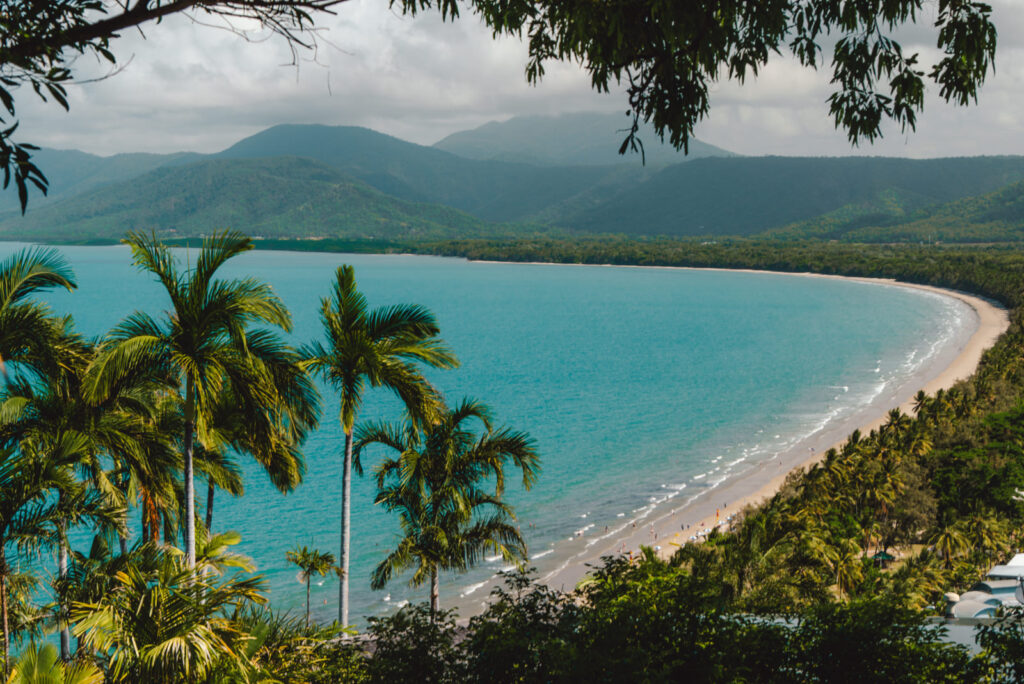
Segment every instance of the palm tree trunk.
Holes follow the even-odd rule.
[[[196,560],[195,537],[195,516],[193,455],[194,425],[194,390],[192,380],[188,379],[186,383],[186,398],[184,410],[185,425],[184,444],[184,469],[185,527],[185,548],[188,568],[194,567]]]
[[[431,571],[430,607],[431,613],[431,621],[433,622],[439,609],[439,581],[437,569],[435,566]]]
[[[348,626],[349,602],[349,559],[350,529],[350,498],[351,486],[352,442],[352,429],[345,431],[345,451],[343,467],[342,495],[340,568],[342,572],[340,579],[339,598],[339,621],[342,626]]]
[[[70,646],[70,630],[64,616],[65,616],[67,607],[60,598],[58,607],[61,618],[60,645],[60,657],[65,662],[69,662],[71,657]],[[68,550],[66,541],[63,537],[63,524],[61,524],[61,537],[58,548],[58,571],[59,577],[62,583],[67,579],[68,571]]]
[[[9,664],[8,660],[10,643],[9,640],[9,626],[8,601],[6,581],[8,572],[4,547],[4,542],[0,538],[0,613],[2,613],[3,645],[3,673],[5,682],[9,674]]]
[[[307,575],[306,580],[306,606],[305,625],[307,629],[309,628],[310,616],[310,585],[311,577]]]
[[[212,478],[208,478],[208,485],[205,522],[208,534],[212,534],[212,529],[213,513],[215,489]]]

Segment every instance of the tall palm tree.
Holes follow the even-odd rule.
[[[316,574],[322,577],[332,570],[339,570],[332,553],[323,553],[315,549],[309,549],[305,546],[286,551],[286,560],[300,568],[300,578],[306,587],[306,601],[305,624],[309,628],[310,606],[310,587],[312,575]]]
[[[10,376],[2,394],[0,417],[0,448],[14,448],[80,471],[86,478],[93,491],[70,492],[63,490],[57,492],[58,523],[55,530],[58,555],[58,578],[66,578],[68,563],[67,532],[82,511],[89,509],[98,514],[100,501],[106,501],[107,512],[98,520],[112,524],[114,529],[123,530],[124,499],[110,480],[101,462],[103,456],[116,457],[129,452],[140,457],[143,441],[159,438],[149,434],[144,424],[117,404],[118,397],[100,406],[87,403],[82,396],[82,380],[93,347],[70,329],[70,320],[57,320],[61,325],[50,362],[38,364],[31,379],[19,374],[14,379]],[[70,635],[65,621],[60,637],[61,657],[66,661],[70,656]],[[66,606],[59,606],[59,615],[66,617]]]
[[[410,582],[415,587],[430,579],[432,616],[438,610],[438,570],[464,571],[481,560],[488,551],[511,561],[526,559],[525,543],[514,524],[514,512],[501,498],[504,491],[505,465],[510,462],[522,471],[522,486],[528,490],[536,480],[540,462],[532,440],[524,433],[492,428],[490,410],[482,403],[466,399],[453,410],[444,412],[436,421],[419,429],[412,423],[400,426],[381,423],[360,426],[355,441],[355,468],[361,473],[361,454],[369,444],[381,444],[399,453],[375,468],[378,494],[374,502],[399,515],[403,535],[396,549],[383,560],[374,571],[371,586],[380,590],[403,569],[416,568]],[[470,427],[474,419],[483,425],[483,433],[478,436]],[[493,483],[493,493],[485,488]]]
[[[327,343],[314,342],[302,349],[306,368],[329,383],[340,396],[339,420],[344,434],[340,555],[341,579],[339,593],[339,622],[348,625],[349,596],[350,520],[353,429],[367,386],[388,388],[400,398],[414,421],[421,422],[432,417],[438,402],[437,394],[420,372],[418,364],[439,368],[455,368],[458,360],[438,336],[439,328],[433,315],[422,306],[400,305],[369,310],[365,297],[358,291],[352,266],[344,265],[337,269],[331,295],[321,300],[321,319]]]
[[[95,399],[106,396],[124,377],[148,373],[170,379],[175,388],[184,391],[182,452],[183,458],[185,549],[188,565],[195,565],[194,440],[208,443],[211,407],[225,387],[254,404],[273,409],[279,401],[270,373],[248,349],[252,324],[266,324],[290,331],[291,322],[288,310],[268,285],[252,278],[225,280],[214,277],[227,260],[254,247],[250,238],[234,232],[224,232],[205,239],[194,267],[181,271],[169,249],[154,237],[133,232],[123,241],[131,247],[134,264],[158,277],[170,299],[171,310],[159,321],[142,312],[133,313],[113,330],[103,345],[92,370],[90,391]]]

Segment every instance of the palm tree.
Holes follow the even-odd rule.
[[[151,545],[150,551],[140,556],[144,562],[127,563],[114,575],[112,588],[98,601],[73,604],[74,632],[89,649],[96,650],[106,665],[108,681],[165,683],[203,680],[210,671],[225,661],[234,661],[244,657],[237,649],[245,640],[231,615],[238,607],[266,602],[261,593],[263,581],[259,576],[224,575],[225,569],[236,568],[250,572],[253,568],[246,558],[228,552],[226,548],[240,541],[236,533],[197,539],[197,561],[192,565],[174,548],[157,549]]]
[[[9,371],[7,364],[11,363],[31,365],[51,356],[55,334],[53,323],[54,317],[48,306],[32,299],[33,295],[55,288],[74,289],[76,285],[70,267],[65,259],[54,249],[29,248],[19,252],[0,263],[0,372],[6,380]]]
[[[19,449],[77,470],[85,477],[89,489],[77,492],[59,491],[57,495],[58,515],[62,516],[55,529],[58,558],[58,579],[66,578],[68,566],[67,533],[84,511],[124,538],[127,533],[123,519],[125,498],[105,468],[103,456],[115,462],[143,463],[150,469],[162,461],[152,458],[157,451],[167,451],[167,439],[148,424],[144,412],[149,410],[142,400],[146,395],[123,388],[100,404],[92,404],[83,397],[83,383],[93,347],[72,331],[68,320],[61,320],[57,338],[60,342],[48,363],[38,365],[32,379],[9,377],[0,414],[0,446]],[[62,660],[70,658],[70,635],[65,618],[60,640]],[[63,619],[67,616],[67,607],[58,601],[58,612]]]
[[[840,599],[844,597],[844,591],[847,597],[863,578],[864,563],[857,543],[851,539],[846,539],[838,546],[832,550],[831,562],[835,577]]]
[[[66,665],[58,660],[57,651],[51,643],[38,648],[32,647],[25,651],[15,664],[7,684],[103,684],[103,673],[90,663],[83,662]]]
[[[508,561],[526,559],[525,543],[514,524],[513,510],[500,499],[504,491],[504,467],[509,461],[521,470],[523,487],[529,489],[535,481],[540,464],[532,440],[524,433],[492,428],[490,410],[482,403],[465,399],[456,409],[444,412],[434,423],[418,429],[411,421],[402,427],[380,423],[360,426],[355,443],[355,468],[361,473],[361,453],[369,444],[380,444],[398,452],[398,456],[385,461],[375,469],[378,492],[375,503],[399,515],[403,535],[396,549],[375,568],[370,586],[381,590],[395,575],[408,568],[416,568],[409,584],[417,586],[430,579],[432,616],[438,609],[438,573],[441,569],[463,571],[479,562],[488,551],[501,554]],[[479,437],[468,424],[475,419],[485,428]],[[483,487],[493,482],[493,494]]]
[[[970,543],[960,524],[953,524],[935,532],[928,541],[942,557],[946,568],[950,568],[952,564],[952,559],[961,556],[969,550]]]
[[[66,514],[53,492],[70,493],[81,487],[67,467],[53,458],[42,459],[31,453],[22,453],[7,448],[0,456],[0,618],[3,630],[3,666],[5,677],[8,673],[10,642],[9,605],[8,596],[8,578],[12,572],[7,555],[7,545],[12,543],[23,549],[37,548],[53,537],[53,530],[66,521]]]
[[[249,350],[250,324],[267,324],[289,331],[291,323],[287,309],[269,286],[250,277],[231,281],[215,279],[217,271],[229,259],[254,247],[250,239],[238,233],[224,232],[205,239],[194,267],[181,272],[169,249],[154,237],[131,232],[124,241],[131,247],[134,264],[158,277],[170,299],[171,309],[160,322],[143,312],[134,313],[117,326],[107,338],[92,369],[90,391],[94,398],[105,397],[125,377],[149,374],[170,379],[175,389],[184,389],[182,450],[185,517],[185,549],[188,565],[195,565],[194,440],[209,443],[211,405],[226,388],[271,412],[280,403],[269,371]]]
[[[250,396],[227,388],[217,396],[211,406],[205,448],[207,455],[226,465],[230,462],[229,451],[252,457],[263,469],[275,487],[282,493],[292,492],[302,481],[306,466],[300,447],[310,432],[318,423],[320,407],[318,393],[311,379],[302,367],[299,356],[265,331],[254,331],[248,337],[247,348],[269,374],[275,391],[276,401],[269,411],[265,401],[254,402]],[[208,478],[206,526],[211,529],[215,482]],[[229,492],[238,495],[240,486]],[[228,477],[226,484],[233,484]]]
[[[415,423],[431,418],[438,402],[437,394],[420,372],[418,364],[439,368],[455,368],[458,360],[438,336],[439,329],[433,315],[422,306],[402,305],[368,310],[366,299],[357,289],[353,267],[344,265],[337,269],[331,296],[321,300],[321,319],[327,343],[313,342],[302,350],[306,368],[328,382],[340,395],[339,419],[345,438],[343,463],[340,556],[339,623],[348,625],[349,597],[350,521],[353,428],[367,386],[388,388],[398,396]]]
[[[311,578],[315,573],[322,577],[332,570],[341,571],[337,568],[335,557],[330,553],[323,553],[315,549],[310,550],[305,545],[286,552],[286,559],[300,568],[300,579],[306,586],[306,602],[305,623],[307,628],[309,627],[310,605],[310,588]]]

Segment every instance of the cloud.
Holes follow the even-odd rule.
[[[283,122],[363,125],[426,145],[450,133],[517,115],[591,110],[626,111],[622,90],[602,95],[591,90],[589,76],[576,64],[552,63],[538,87],[525,81],[526,48],[518,39],[498,39],[473,15],[448,23],[429,11],[414,18],[398,16],[378,0],[350,0],[325,22],[319,49],[294,67],[288,47],[279,39],[256,35],[252,41],[177,16],[139,32],[128,32],[112,44],[124,70],[104,80],[72,87],[70,114],[23,91],[19,103],[21,139],[52,147],[76,148],[103,154],[127,151],[216,151],[269,126]],[[917,156],[1024,153],[1024,43],[1024,8],[1007,0],[994,4],[1000,33],[999,72],[984,86],[978,105],[962,109],[945,104],[931,91],[916,134],[887,129],[883,142],[853,150],[828,117],[829,70],[812,71],[785,57],[774,59],[760,75],[742,86],[724,81],[713,86],[711,116],[697,128],[698,137],[744,154],[840,155],[853,153]],[[917,26],[899,30],[897,37],[906,48],[934,52],[933,8],[928,5]],[[84,58],[75,66],[80,76],[100,77],[108,68]]]

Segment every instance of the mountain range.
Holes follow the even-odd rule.
[[[687,157],[664,145],[645,143],[647,164],[615,154],[622,137],[620,116],[581,114],[514,119],[447,136],[433,147],[417,145],[364,128],[280,124],[213,154],[122,154],[104,158],[77,151],[39,150],[34,157],[51,182],[48,197],[32,195],[28,212],[20,216],[13,191],[0,194],[0,238],[74,242],[118,239],[128,230],[152,231],[167,237],[190,237],[226,228],[277,239],[322,238],[399,241],[472,237],[500,238],[544,233],[697,236],[758,236],[855,240],[1018,240],[1024,233],[1024,157],[984,157],[920,160],[868,157],[820,158],[742,156],[693,140]],[[653,131],[643,129],[640,136],[657,143]]]

